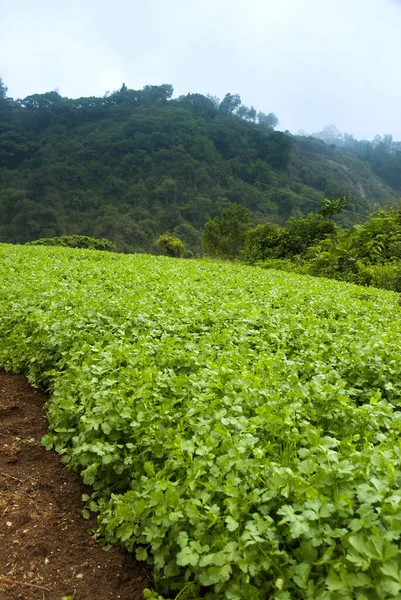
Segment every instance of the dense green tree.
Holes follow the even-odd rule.
[[[316,244],[320,241],[327,238],[332,239],[336,231],[336,225],[331,221],[324,220],[320,214],[312,214],[312,213],[303,218],[296,219],[292,217],[288,220],[282,230],[282,235],[280,241],[280,256],[284,258],[299,255],[306,251],[309,247]]]
[[[166,207],[170,205],[176,201],[177,197],[177,183],[174,179],[170,178],[164,178],[160,183],[160,184],[155,187],[153,191],[154,196]]]
[[[250,264],[265,260],[268,258],[277,258],[279,255],[279,246],[281,238],[281,229],[276,223],[268,222],[267,223],[257,225],[255,228],[248,230],[247,234],[244,241],[244,246],[241,251],[241,259]]]
[[[221,238],[222,236],[221,231],[221,227],[220,218],[216,216],[214,219],[210,219],[206,222],[203,236],[202,240],[202,244],[205,254],[213,257],[217,257],[221,255],[220,244]]]
[[[230,115],[234,113],[241,105],[241,97],[237,94],[233,94],[227,93],[219,105],[219,111],[226,115]]]
[[[267,116],[264,112],[259,112],[257,115],[259,125],[264,128],[264,129],[269,130],[275,129],[279,123],[278,119],[274,113],[269,113]]]
[[[206,253],[214,257],[233,259],[238,257],[243,246],[247,232],[250,228],[252,224],[251,214],[249,210],[240,204],[233,204],[221,212],[221,216],[209,221],[206,225],[203,240],[203,246]]]
[[[179,98],[179,102],[182,106],[187,107],[195,114],[207,118],[213,118],[217,114],[218,108],[215,103],[211,99],[206,97],[201,94],[187,94],[186,96],[182,96]]]

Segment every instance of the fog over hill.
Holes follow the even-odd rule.
[[[0,70],[13,98],[23,98],[34,91],[41,93],[56,89],[67,97],[99,96],[117,89],[125,82],[129,88],[139,89],[150,82],[159,84],[168,81],[174,83],[177,97],[192,92],[213,93],[222,99],[227,91],[238,92],[247,106],[253,104],[264,112],[272,111],[279,113],[282,129],[295,133],[300,129],[310,132],[319,131],[331,123],[361,139],[373,139],[376,134],[390,134],[401,140],[401,123],[399,117],[400,80],[397,76],[401,45],[401,0],[281,0],[277,2],[270,0],[228,0],[193,2],[186,0],[151,0],[147,3],[128,0],[120,0],[113,5],[105,0],[70,0],[67,4],[47,0],[19,0],[19,3],[3,2],[1,11]]]

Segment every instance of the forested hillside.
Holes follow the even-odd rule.
[[[338,217],[343,225],[350,225],[366,214],[397,197],[397,192],[374,174],[371,165],[351,149],[337,147],[311,137],[300,137],[274,130],[279,122],[273,113],[266,115],[243,105],[239,96],[227,94],[222,101],[195,93],[173,99],[172,85],[148,86],[138,91],[126,87],[100,98],[67,99],[54,92],[33,95],[19,101],[7,97],[7,90],[0,78],[0,241],[22,243],[44,237],[78,234],[111,239],[122,252],[151,251],[157,236],[167,232],[179,236],[193,252],[200,252],[202,232],[206,221],[235,202],[250,209],[255,224],[271,219],[281,225],[291,216],[299,217],[317,210],[323,197],[346,197],[350,202],[348,212]]]
[[[398,190],[401,190],[401,142],[393,140],[393,136],[389,134],[382,136],[377,135],[372,141],[355,139],[352,135],[341,132],[333,125],[324,128],[324,130],[313,135],[329,144],[351,151],[364,161],[371,165],[373,172],[389,185]]]

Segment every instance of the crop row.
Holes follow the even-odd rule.
[[[401,360],[401,316],[395,294],[329,281],[247,267],[137,255],[125,256],[90,251],[0,245],[0,365],[26,374],[32,383],[51,392],[47,408],[50,431],[43,441],[48,448],[54,447],[94,490],[92,507],[99,510],[99,529],[109,543],[119,543],[153,565],[155,588],[147,597],[220,600],[316,598],[326,600],[399,598],[401,593]]]

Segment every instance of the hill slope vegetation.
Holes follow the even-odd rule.
[[[290,216],[299,217],[317,210],[321,198],[346,196],[350,201],[350,211],[365,214],[394,198],[396,193],[373,174],[370,164],[348,149],[340,149],[316,139],[292,136],[274,129],[278,121],[274,114],[265,115],[242,105],[239,96],[227,94],[221,102],[214,98],[192,93],[172,100],[172,85],[147,86],[142,90],[121,89],[102,98],[67,99],[54,92],[34,95],[15,101],[7,97],[7,91],[0,78],[0,241],[22,243],[44,237],[79,235],[111,239],[120,251],[150,251],[158,234],[169,233],[179,236],[193,252],[201,252],[201,232],[206,221],[234,203],[241,204],[250,210],[255,223],[269,219],[281,224]],[[341,219],[344,224],[352,224],[358,219],[357,215],[348,214]]]

